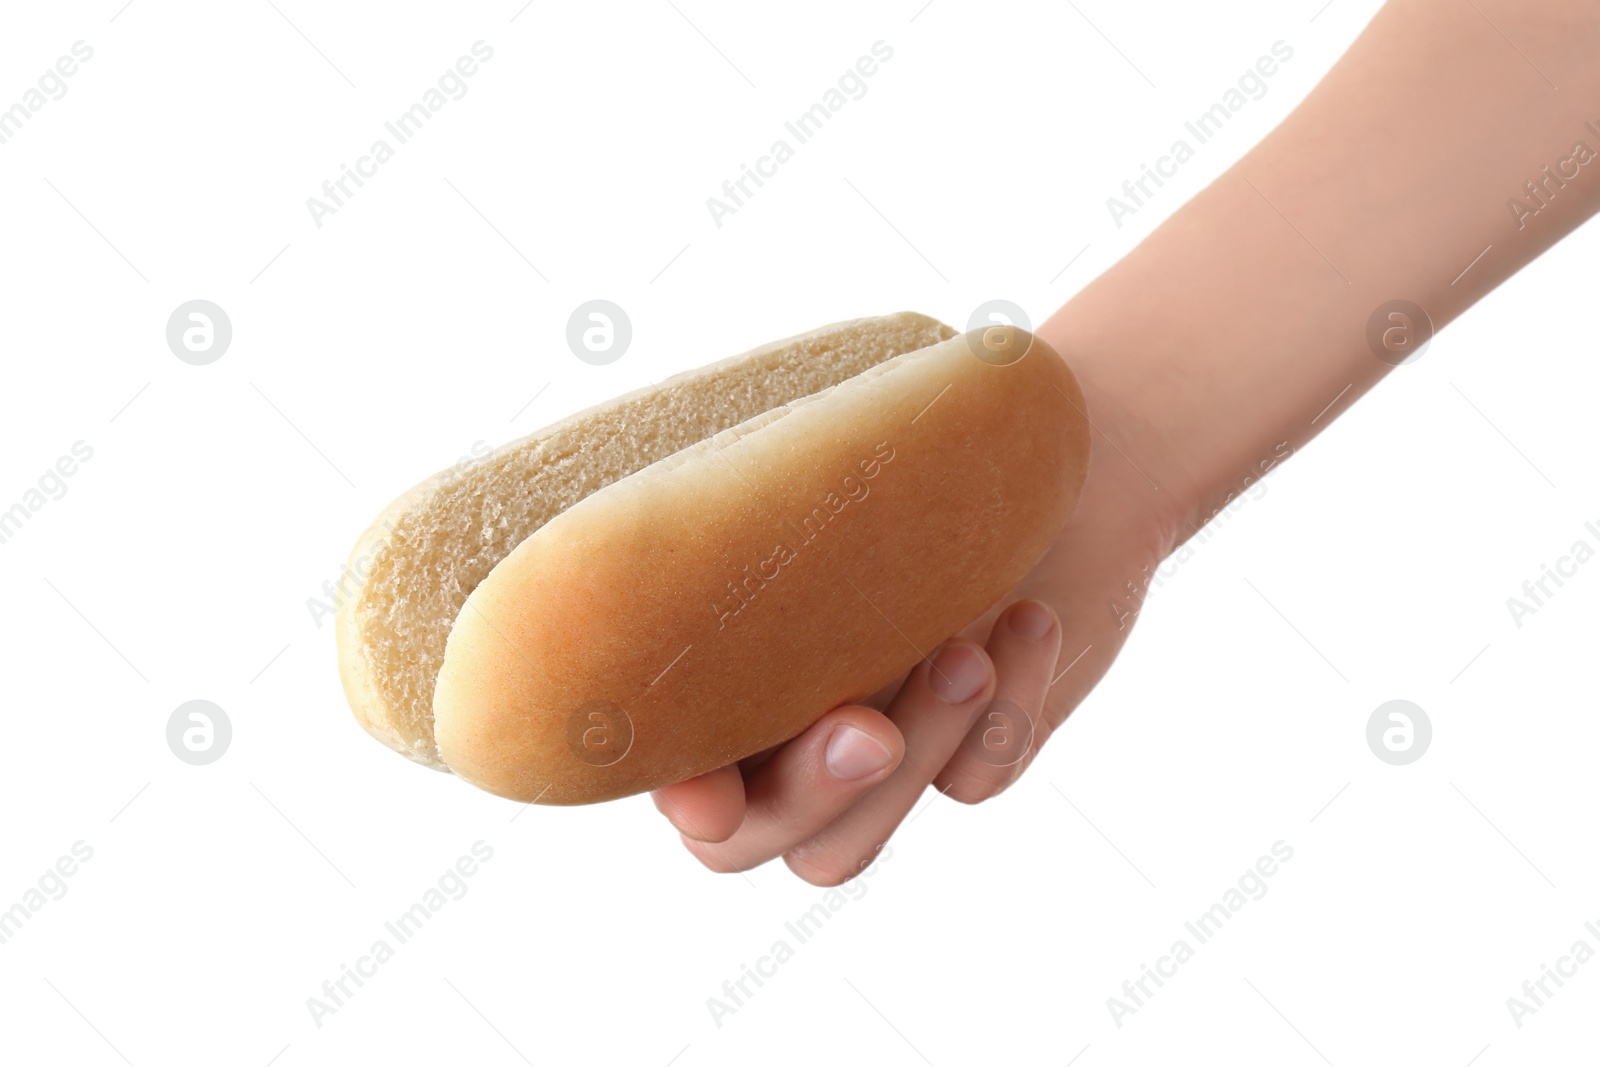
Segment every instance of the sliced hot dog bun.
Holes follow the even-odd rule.
[[[559,514],[604,487],[700,441],[797,398],[821,391],[898,355],[934,345],[955,331],[921,314],[901,313],[838,323],[752,350],[601,404],[509,444],[469,464],[445,471],[400,496],[369,528],[352,551],[346,574],[360,586],[340,604],[336,628],[342,682],[357,719],[370,734],[417,762],[447,770],[434,744],[432,700],[447,638],[467,597],[520,543]],[[566,605],[550,601],[535,608],[561,618]]]
[[[978,358],[997,331],[960,336],[889,360],[828,390],[775,408],[601,489],[550,519],[478,583],[451,630],[433,701],[438,752],[458,775],[491,792],[521,801],[574,805],[629,795],[714,769],[791,738],[836,705],[866,698],[999,601],[1039,560],[1072,512],[1086,472],[1090,435],[1077,382],[1058,353],[1021,330],[1003,329],[1005,359]]]

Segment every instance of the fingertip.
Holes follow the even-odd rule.
[[[831,777],[842,782],[864,785],[880,780],[893,772],[904,756],[905,744],[902,734],[885,715],[869,707],[858,705],[846,705],[829,713],[810,728],[811,739],[820,746],[822,767]]]
[[[927,687],[941,702],[954,705],[966,703],[993,688],[996,676],[995,666],[988,652],[982,645],[965,638],[954,638],[944,644],[929,661],[925,675]]]
[[[1040,641],[1047,637],[1056,627],[1059,621],[1055,612],[1047,603],[1033,599],[1022,599],[1007,608],[1007,626],[1011,633],[1027,641]]]
[[[727,840],[737,831],[743,820],[745,811],[745,795],[742,775],[737,765],[729,765],[690,779],[660,788],[651,794],[655,806],[682,835],[693,840],[710,843],[719,843]]]

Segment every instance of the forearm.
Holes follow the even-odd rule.
[[[1393,367],[1368,346],[1369,321],[1378,307],[1398,298],[1419,304],[1438,329],[1600,209],[1600,3],[1584,0],[1393,0],[1303,104],[1271,135],[1039,328],[1039,334],[1066,355],[1083,383],[1091,416],[1148,489],[1170,550],[1290,452],[1301,446]]]

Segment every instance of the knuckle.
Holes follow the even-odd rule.
[[[828,888],[840,885],[858,875],[861,866],[841,858],[835,850],[809,848],[805,846],[799,846],[784,854],[784,861],[791,871],[803,880],[820,888]]]
[[[738,857],[716,844],[684,838],[685,847],[702,865],[713,873],[724,874],[737,873],[746,869],[746,865],[738,861]]]
[[[934,783],[944,795],[957,802],[968,805],[975,805],[991,798],[997,791],[1001,783],[998,778],[998,769],[985,767],[981,771],[964,768],[948,770]]]

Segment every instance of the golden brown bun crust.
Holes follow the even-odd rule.
[[[435,740],[452,771],[484,789],[520,801],[577,805],[638,793],[714,769],[793,737],[831,708],[869,696],[993,605],[1032,568],[1067,522],[1087,471],[1089,437],[1081,391],[1061,357],[1024,332],[1025,357],[1004,367],[976,358],[977,335],[960,336],[884,364],[827,392],[775,410],[607,487],[558,516],[509,555],[472,594],[453,627],[434,697]]]

